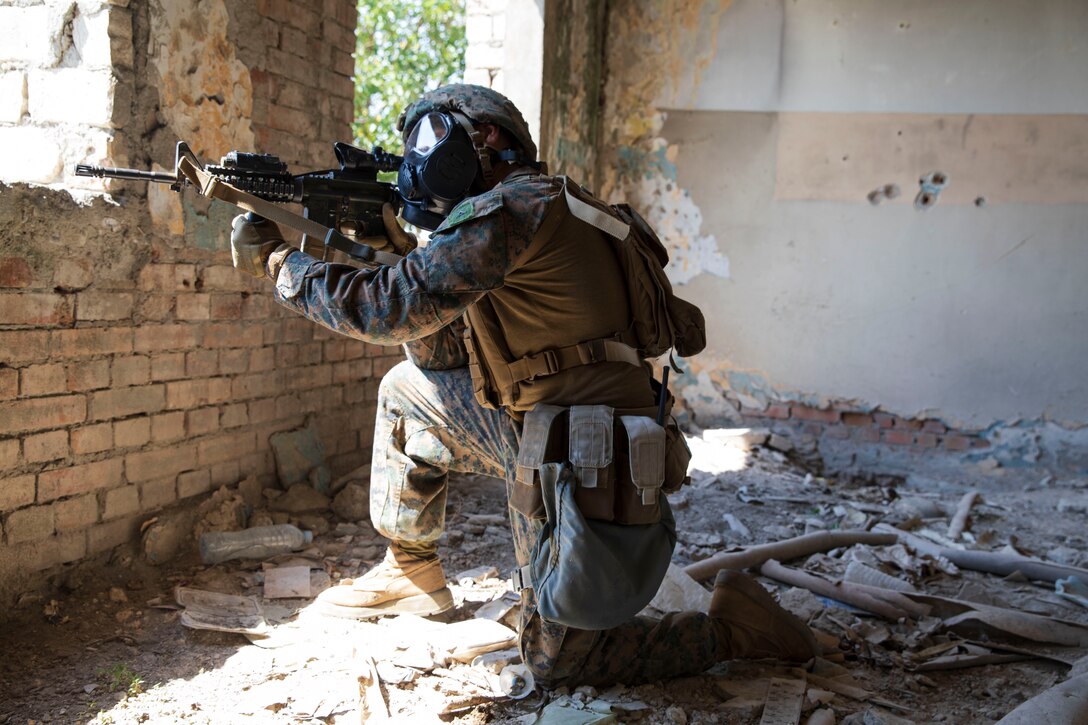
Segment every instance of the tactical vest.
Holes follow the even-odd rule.
[[[549,208],[529,247],[499,289],[493,290],[467,310],[466,344],[476,398],[484,408],[505,408],[517,417],[540,403],[560,405],[591,403],[653,414],[656,406],[648,368],[631,343],[632,322],[625,277],[616,254],[600,226],[615,222],[600,202],[579,192],[569,181]]]

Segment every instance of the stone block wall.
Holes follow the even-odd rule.
[[[506,11],[509,0],[467,0],[466,7],[465,29],[467,43],[464,82],[493,88],[505,93],[503,68],[505,55],[506,19]]]
[[[211,0],[197,4],[115,2],[0,5],[0,86],[18,91],[0,104],[0,146],[39,164],[0,162],[0,602],[40,583],[61,567],[136,539],[141,524],[162,509],[255,474],[272,485],[275,465],[267,437],[314,419],[335,477],[366,463],[370,456],[377,385],[382,374],[403,357],[399,348],[381,348],[333,334],[275,305],[267,282],[245,278],[231,267],[227,236],[234,207],[138,182],[102,182],[72,176],[74,163],[143,167],[171,165],[175,141],[188,139],[197,153],[211,160],[233,148],[277,154],[298,171],[332,166],[331,142],[350,139],[355,8],[349,0],[306,5],[279,0]]]

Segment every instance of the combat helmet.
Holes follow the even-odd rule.
[[[468,84],[451,84],[426,93],[402,112],[396,126],[405,141],[418,120],[429,112],[459,112],[475,123],[492,123],[506,130],[520,146],[523,153],[522,162],[533,163],[537,157],[537,149],[523,115],[511,101],[499,92],[483,86]]]

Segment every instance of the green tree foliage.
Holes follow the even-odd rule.
[[[463,74],[466,45],[464,0],[358,0],[359,22],[357,31],[354,134],[357,145],[368,149],[375,145],[399,154],[403,145],[395,127],[397,118],[406,105],[427,91],[448,83],[459,82]]]

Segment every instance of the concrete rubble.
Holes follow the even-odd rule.
[[[236,711],[331,722],[357,721],[360,714],[402,720],[436,712],[449,721],[480,710],[499,723],[691,722],[844,723],[974,722],[963,709],[932,710],[930,704],[944,688],[978,688],[972,673],[1003,671],[1027,684],[1018,703],[996,703],[987,722],[1005,715],[1018,704],[1084,674],[1070,668],[1088,653],[1088,609],[1081,600],[1088,577],[1081,534],[1070,528],[1060,539],[1071,552],[1059,562],[1046,559],[1053,539],[1037,553],[1002,495],[912,490],[901,481],[839,481],[795,468],[759,431],[710,431],[693,439],[692,485],[673,497],[680,538],[675,559],[657,596],[643,614],[653,617],[674,609],[706,610],[711,595],[706,582],[721,565],[749,569],[774,591],[783,605],[810,623],[825,651],[809,671],[762,662],[724,662],[700,676],[637,687],[560,689],[544,696],[519,658],[515,635],[520,599],[506,577],[514,563],[499,481],[468,477],[454,480],[441,554],[456,607],[430,620],[406,615],[363,622],[323,617],[310,606],[317,594],[338,580],[367,570],[382,558],[386,542],[363,516],[344,521],[340,511],[364,512],[366,487],[358,477],[333,483],[332,498],[299,479],[284,489],[260,487],[254,478],[212,493],[194,519],[165,515],[149,521],[144,536],[145,558],[162,557],[168,548],[183,566],[198,533],[276,522],[313,530],[315,540],[303,550],[261,561],[244,560],[197,568],[177,578],[174,592],[150,605],[174,613],[185,628],[234,633],[273,658],[277,687],[250,686]],[[972,557],[997,556],[1015,572],[986,574]],[[57,619],[64,616],[61,605],[51,601]],[[1060,493],[1067,508],[1074,496]]]

